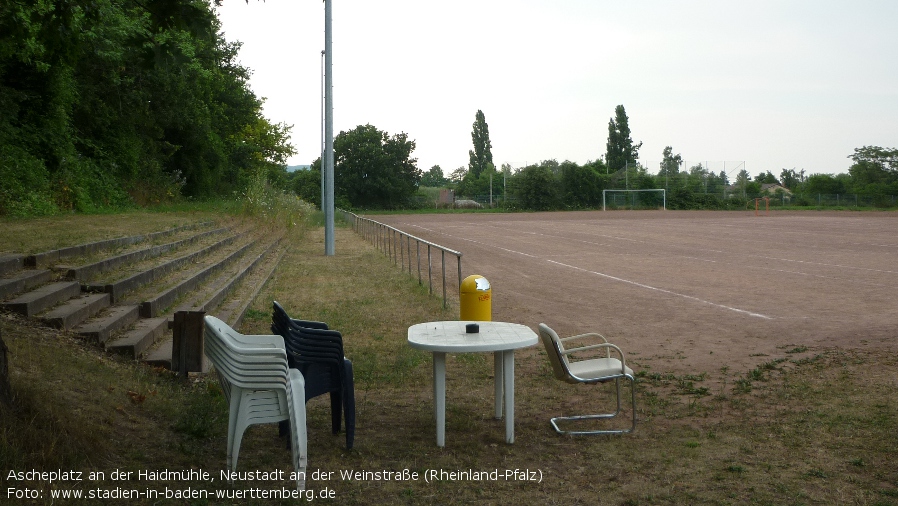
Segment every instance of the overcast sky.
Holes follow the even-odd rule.
[[[869,145],[898,148],[898,1],[892,0],[733,0],[627,0],[455,0],[447,3],[422,0],[333,0],[333,37],[335,134],[368,123],[391,134],[405,132],[418,144],[414,154],[422,171],[439,164],[446,174],[467,163],[476,110],[482,110],[488,123],[494,162],[519,167],[547,159],[570,160],[581,164],[604,156],[609,121],[619,103],[626,107],[634,142],[644,142],[639,158],[654,174],[668,144],[688,162],[727,162],[727,172],[742,162],[751,175],[788,168],[815,173],[847,172],[854,148]],[[257,96],[266,98],[264,113],[271,121],[293,125],[292,141],[298,153],[288,161],[291,165],[308,164],[321,154],[321,52],[324,48],[324,3],[319,0],[226,0],[218,10],[226,40],[243,42],[239,60],[254,73],[250,84]]]

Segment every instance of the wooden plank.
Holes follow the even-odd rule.
[[[189,372],[202,372],[202,365],[204,349],[203,332],[205,311],[178,311],[174,316],[172,354],[172,370],[178,372],[180,376],[186,378]]]

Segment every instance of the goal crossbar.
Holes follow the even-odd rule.
[[[606,196],[608,192],[619,193],[649,192],[661,192],[662,196],[662,201],[663,209],[666,210],[666,190],[662,188],[663,189],[637,189],[623,190],[621,189],[603,190],[603,211],[607,210],[606,205]]]

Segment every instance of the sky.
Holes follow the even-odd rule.
[[[449,2],[418,0],[333,0],[334,135],[368,123],[391,134],[404,132],[417,143],[413,154],[423,172],[438,164],[446,175],[467,164],[476,112],[482,110],[488,125],[494,163],[518,168],[550,159],[581,164],[604,157],[610,119],[617,105],[625,106],[634,143],[643,142],[638,159],[655,174],[667,145],[689,165],[706,161],[714,172],[746,169],[752,176],[768,171],[779,177],[782,168],[814,174],[847,173],[854,149],[868,145],[898,148],[898,0],[627,0],[456,0]],[[292,125],[291,141],[298,153],[289,159],[289,165],[309,164],[321,154],[322,56],[324,45],[324,2],[315,0],[226,0],[217,10],[226,41],[242,43],[239,61],[252,70],[251,89],[265,101],[263,114],[272,122]]]

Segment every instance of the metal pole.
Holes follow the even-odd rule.
[[[427,246],[428,276],[429,284],[429,294],[433,294],[432,266],[432,259],[431,246],[429,243]]]
[[[321,189],[321,211],[325,212],[325,201],[326,183],[324,163],[326,147],[325,142],[325,57],[325,52],[323,49],[321,52],[321,135],[321,153],[319,171],[320,169]]]
[[[324,211],[325,217],[325,256],[335,256],[334,219],[334,160],[333,117],[333,79],[332,72],[333,66],[332,43],[332,0],[324,0],[325,6],[325,138],[325,164],[326,168],[325,193],[326,206]]]
[[[460,255],[456,255],[457,259],[458,269],[458,281],[459,291],[461,286],[462,280],[462,274],[461,257]]]
[[[443,307],[446,309],[447,305],[446,272],[445,250],[441,250],[442,277],[443,295]]]

